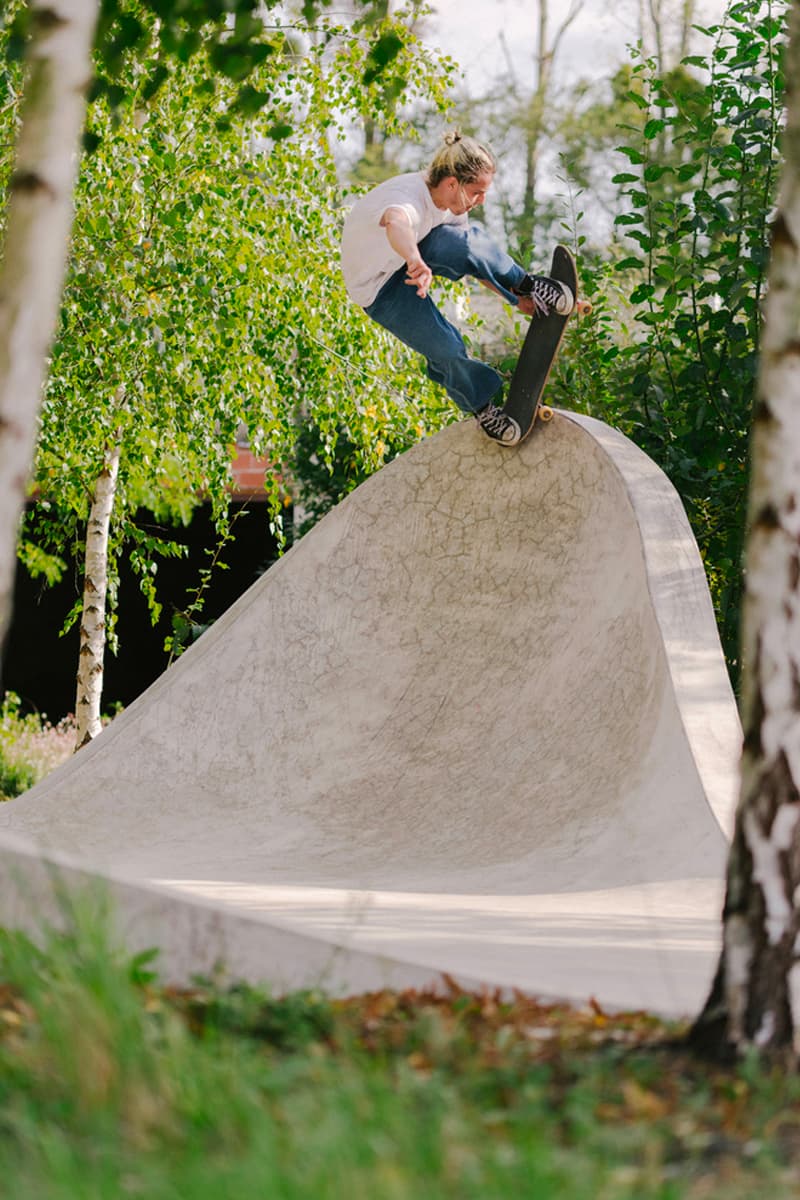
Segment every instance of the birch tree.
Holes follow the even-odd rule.
[[[339,193],[326,139],[343,133],[343,113],[383,123],[395,135],[407,128],[400,104],[382,113],[387,88],[412,103],[421,94],[443,109],[448,76],[398,18],[367,19],[373,4],[361,3],[362,19],[348,26],[321,18],[317,38],[304,18],[268,29],[256,15],[256,0],[240,0],[235,19],[212,0],[176,10],[158,0],[117,0],[103,4],[94,54],[100,65],[87,137],[96,149],[83,163],[77,194],[78,212],[58,330],[32,344],[26,361],[39,356],[40,375],[19,387],[20,336],[6,329],[6,350],[0,349],[0,385],[19,402],[29,425],[25,452],[17,454],[18,486],[6,549],[13,546],[30,469],[36,423],[41,427],[35,473],[39,520],[22,541],[23,551],[55,575],[59,551],[86,543],[84,595],[71,614],[83,622],[77,698],[81,742],[98,730],[105,635],[113,635],[113,582],[124,545],[155,617],[159,608],[154,583],[160,553],[179,552],[170,540],[146,536],[136,527],[135,512],[142,506],[168,521],[187,521],[199,495],[212,499],[219,523],[225,523],[232,446],[243,421],[257,452],[268,451],[276,467],[264,484],[277,519],[285,491],[281,468],[290,461],[300,420],[313,420],[319,432],[318,457],[326,462],[343,427],[364,471],[378,467],[391,446],[408,445],[446,410],[424,396],[424,382],[409,359],[383,339],[368,338],[365,323],[344,299],[335,266]],[[9,210],[5,270],[14,304],[19,251],[39,284],[37,246]],[[50,281],[57,306],[69,233],[63,225],[58,239],[38,239],[62,265]],[[70,163],[76,161],[82,123],[76,117],[69,131],[57,123],[59,149],[70,144]],[[31,137],[27,103],[20,116],[22,151]],[[70,210],[74,173],[60,190]],[[47,353],[51,364],[41,411],[39,405]],[[371,379],[381,380],[374,403],[365,402]],[[89,28],[84,36],[84,82],[88,81]],[[68,79],[73,83],[76,52],[72,43]],[[12,575],[12,559],[7,565],[6,610]],[[0,425],[0,451],[9,429]]]
[[[106,637],[106,609],[108,589],[109,541],[120,463],[120,441],[117,436],[106,448],[103,467],[95,484],[87,525],[84,570],[83,605],[80,629],[80,642],[75,709],[76,729],[76,750],[90,741],[101,731],[101,705]]]
[[[695,22],[696,0],[640,0],[638,18],[639,36],[646,53],[650,53],[655,57],[657,73],[664,75],[682,61],[689,52],[692,29]]]
[[[237,80],[209,79],[199,60],[176,66],[155,94],[149,94],[149,65],[141,39],[138,57],[120,77],[127,99],[114,105],[103,95],[90,108],[89,130],[98,147],[85,158],[75,192],[76,214],[58,331],[51,351],[34,473],[38,502],[26,521],[20,554],[33,570],[85,545],[83,591],[66,622],[81,621],[76,711],[81,745],[99,731],[105,645],[115,648],[115,587],[119,557],[126,554],[156,619],[160,611],[157,583],[160,556],[180,552],[168,526],[187,522],[200,498],[210,501],[220,533],[226,526],[231,474],[231,450],[242,424],[248,429],[252,448],[274,464],[263,482],[274,520],[279,520],[300,429],[313,426],[312,453],[325,464],[340,437],[352,448],[354,481],[378,467],[392,448],[403,448],[446,419],[446,410],[414,363],[389,336],[376,338],[357,309],[347,302],[338,270],[339,187],[328,141],[354,113],[385,121],[397,134],[404,126],[400,108],[381,115],[383,88],[374,51],[392,27],[385,23],[361,38],[333,23],[301,52],[288,38],[249,78],[270,103],[249,119],[235,107]],[[404,80],[406,95],[444,104],[444,83],[435,65],[398,26],[392,70]],[[144,533],[136,518],[142,509],[154,515],[162,531]]]
[[[536,203],[541,141],[545,130],[548,99],[552,95],[554,65],[563,38],[584,7],[583,0],[572,0],[559,25],[551,32],[551,12],[548,0],[538,0],[537,29],[533,84],[525,116],[525,171],[521,211],[519,219],[520,241],[526,260],[534,244],[534,231],[536,220]]]
[[[0,50],[7,47],[9,22],[18,41],[26,38],[25,77],[13,171],[9,183],[0,268],[0,627],[0,644],[8,625],[18,529],[29,480],[47,358],[56,328],[73,212],[72,202],[89,86],[114,109],[131,98],[123,75],[127,65],[156,34],[157,53],[147,61],[147,77],[136,82],[146,100],[155,95],[176,66],[200,59],[206,72],[209,105],[215,104],[216,127],[223,132],[234,119],[267,112],[266,132],[279,139],[293,132],[296,115],[291,96],[292,57],[283,59],[285,87],[263,90],[253,82],[260,66],[280,54],[287,37],[282,29],[266,24],[270,0],[238,0],[234,6],[211,0],[175,5],[159,0],[49,0],[5,0],[0,27]],[[406,44],[397,28],[381,23],[352,48],[351,107],[361,110],[374,99],[374,84],[401,56]],[[231,82],[233,95],[223,103],[213,98],[217,77]],[[382,0],[362,0],[362,10],[381,9]],[[318,5],[309,0],[302,11],[312,20]],[[407,80],[399,69],[395,74],[404,86]],[[360,64],[364,79],[355,78]]]
[[[46,359],[57,321],[72,214],[72,197],[88,90],[92,76],[90,52],[96,18],[97,0],[31,0],[29,11],[29,43],[26,80],[14,169],[9,186],[4,238],[0,258],[0,506],[0,644],[4,638],[9,619],[15,567],[17,534],[33,457],[39,400],[46,370]]]
[[[800,672],[800,318],[800,0],[792,0],[785,66],[787,116],[783,141],[784,163],[774,223],[757,400],[753,431],[743,631],[743,679],[742,712],[744,735],[740,800],[729,862],[723,921],[723,948],[711,994],[691,1033],[694,1044],[706,1053],[743,1052],[752,1046],[765,1053],[788,1054],[796,1060],[800,1047]]]
[[[538,209],[537,202],[542,143],[549,131],[553,96],[555,64],[565,36],[584,7],[585,0],[571,0],[568,5],[555,7],[547,0],[537,0],[534,19],[534,49],[530,77],[520,79],[511,51],[504,34],[500,38],[507,64],[508,78],[503,79],[498,92],[482,99],[474,107],[483,135],[490,140],[503,162],[518,159],[522,142],[521,185],[507,169],[495,183],[496,195],[501,208],[506,239],[513,244],[514,253],[522,261],[529,261],[534,244]],[[487,104],[491,110],[499,109],[487,115]]]

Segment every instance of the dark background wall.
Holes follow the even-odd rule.
[[[208,504],[197,508],[189,528],[160,528],[151,516],[140,513],[140,523],[150,531],[185,543],[190,548],[186,559],[160,559],[155,583],[163,609],[159,623],[154,628],[137,578],[126,562],[121,563],[117,630],[120,644],[117,656],[106,651],[103,709],[108,712],[116,704],[128,705],[168,666],[163,639],[173,631],[173,613],[184,611],[210,558],[206,551],[217,545]],[[46,714],[53,723],[74,710],[78,646],[78,623],[63,637],[58,636],[68,613],[80,593],[82,577],[72,562],[60,583],[52,587],[31,578],[23,567],[18,566],[12,621],[4,653],[2,688],[19,694],[25,709]],[[229,568],[214,570],[198,622],[207,624],[220,616],[277,557],[277,546],[270,531],[268,508],[264,502],[232,503],[232,511],[238,514],[233,526],[234,537],[222,550],[221,559]]]

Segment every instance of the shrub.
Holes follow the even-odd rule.
[[[69,757],[75,745],[75,724],[71,716],[65,718],[56,725],[50,723],[46,716],[33,713],[22,715],[20,696],[8,691],[0,708],[0,801],[16,797],[33,786]]]

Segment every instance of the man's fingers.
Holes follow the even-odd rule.
[[[405,283],[410,286],[415,287],[418,295],[423,298],[427,295],[428,285],[415,278],[406,278]]]
[[[419,263],[407,268],[407,277],[405,282],[409,285],[415,287],[419,296],[423,298],[427,295],[428,289],[432,280],[432,273],[429,267],[423,263]]]

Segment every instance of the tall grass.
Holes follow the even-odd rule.
[[[669,1031],[641,1013],[616,1022],[593,1010],[579,1013],[489,996],[378,993],[337,1003],[313,991],[275,998],[263,990],[202,984],[179,991],[160,986],[143,959],[131,959],[114,943],[105,914],[79,905],[70,933],[49,935],[39,949],[18,933],[0,934],[0,1195],[28,1200],[111,1200],[126,1196],[160,1200],[517,1200],[660,1200],[795,1196],[800,1183],[793,1157],[800,1121],[800,1086],[747,1064],[730,1074],[708,1074],[663,1040]]]

